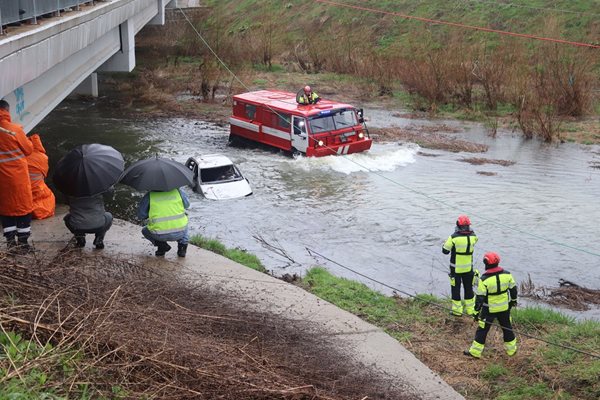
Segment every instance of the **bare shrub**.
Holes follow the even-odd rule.
[[[482,87],[485,97],[485,103],[488,110],[496,110],[499,102],[505,100],[505,94],[508,75],[509,76],[515,64],[523,62],[522,47],[516,44],[514,40],[501,42],[503,43],[496,46],[492,46],[485,42],[477,49],[474,55],[474,63],[472,73],[475,77],[478,84]]]
[[[448,95],[453,102],[458,104],[467,108],[471,108],[474,100],[474,86],[476,82],[476,77],[473,73],[476,65],[474,61],[474,52],[472,46],[468,45],[469,41],[464,36],[462,33],[455,33],[449,38],[448,42],[443,51],[445,61],[440,66],[440,68],[446,68],[444,75],[448,81],[447,84]]]
[[[0,357],[0,386],[36,370],[45,371],[65,355],[77,358],[70,369],[50,374],[44,387],[58,396],[94,398],[116,398],[113,392],[117,387],[127,398],[182,399],[301,399],[330,400],[376,398],[413,399],[399,385],[369,373],[342,352],[334,350],[336,337],[319,334],[309,322],[298,322],[274,314],[253,312],[234,294],[211,289],[203,284],[200,276],[183,278],[165,270],[152,269],[128,260],[85,255],[66,249],[48,263],[34,257],[15,260],[1,252],[0,289],[5,295],[0,300],[0,329],[20,332],[26,339],[44,348],[44,354],[30,362],[12,363],[5,357]]]
[[[325,36],[312,32],[307,34],[301,44],[296,47],[296,51],[297,61],[304,71],[308,73],[318,73],[322,71],[328,56],[328,51]]]
[[[535,136],[539,136],[544,141],[550,142],[556,139],[560,139],[560,128],[563,121],[564,117],[559,114],[556,104],[556,99],[548,97],[551,93],[546,81],[548,76],[539,70],[534,71],[515,88],[513,100],[517,105],[516,118],[518,124],[524,136],[530,139]]]
[[[597,60],[598,54],[594,54],[593,49],[576,49],[571,47],[561,46],[555,44],[538,50],[543,57],[542,61],[551,81],[551,86],[553,94],[557,97],[556,106],[559,114],[577,117],[586,114],[590,109],[593,91],[594,71],[594,64]]]
[[[415,94],[428,102],[427,109],[434,112],[438,105],[447,103],[452,93],[452,85],[450,77],[452,61],[449,56],[450,49],[441,45],[442,39],[433,37],[432,33],[426,29],[413,34],[410,41],[396,67],[397,74],[401,82],[408,90],[410,94]]]

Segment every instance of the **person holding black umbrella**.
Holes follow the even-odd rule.
[[[142,191],[148,191],[139,203],[138,212],[138,217],[146,222],[141,232],[157,249],[154,254],[159,258],[165,255],[171,248],[167,241],[178,241],[178,247],[177,255],[185,258],[189,239],[188,230],[188,218],[185,211],[190,205],[188,197],[179,187],[193,184],[193,173],[181,163],[156,156],[149,159],[139,161],[130,166],[123,174],[121,182]]]
[[[102,194],[109,190],[118,180],[124,168],[124,161],[122,155],[112,147],[100,144],[87,144],[76,147],[58,162],[53,179],[57,188],[67,196],[69,211],[64,218],[65,225],[74,235],[76,247],[84,247],[86,243],[85,234],[95,234],[94,243],[95,249],[104,249],[104,236],[112,225],[113,218],[111,213],[106,212]]]
[[[85,247],[86,243],[85,234],[95,234],[93,244],[97,250],[105,249],[104,238],[106,233],[112,225],[113,217],[111,213],[105,211],[103,195],[99,194],[91,197],[80,198],[67,196],[67,202],[69,206],[69,211],[63,219],[66,226],[74,235],[76,247]]]
[[[189,241],[188,226],[188,218],[185,211],[190,205],[188,197],[181,189],[177,188],[170,191],[151,191],[145,194],[139,204],[137,217],[148,222],[142,229],[143,236],[150,241],[157,249],[154,254],[158,257],[164,256],[171,248],[167,241],[178,241],[178,246],[177,255],[185,258]]]

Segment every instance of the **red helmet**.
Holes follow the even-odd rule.
[[[307,85],[304,88],[304,92],[307,94],[311,92],[311,87]]]
[[[471,225],[471,223],[469,217],[465,215],[460,215],[457,220],[456,224],[458,225],[456,226],[467,226]]]
[[[500,261],[500,257],[497,253],[493,252],[487,252],[484,256],[483,261],[486,266],[489,265],[494,265],[494,266],[498,265]]]

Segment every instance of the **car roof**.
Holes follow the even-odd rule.
[[[197,157],[196,160],[200,169],[205,168],[212,168],[230,165],[234,164],[229,158],[221,154],[210,154]]]
[[[278,110],[292,112],[297,115],[300,114],[307,116],[319,115],[323,111],[332,109],[349,108],[354,108],[354,106],[345,103],[341,103],[321,98],[317,104],[309,105],[301,105],[296,102],[296,94],[289,92],[274,90],[261,90],[234,95],[233,99],[253,103],[261,104]]]

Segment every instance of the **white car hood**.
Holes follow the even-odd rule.
[[[222,200],[243,197],[253,193],[246,179],[243,179],[238,181],[229,182],[213,184],[200,184],[200,188],[202,193],[206,198],[214,200]]]

